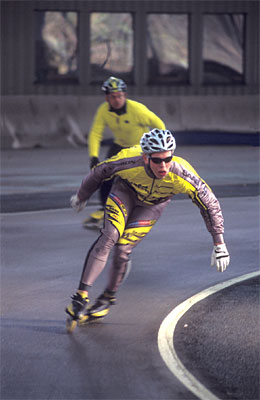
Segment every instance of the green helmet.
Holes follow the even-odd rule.
[[[104,82],[102,86],[102,90],[105,91],[106,94],[120,92],[126,92],[127,88],[127,86],[123,80],[118,78],[114,77],[111,76],[109,79]]]

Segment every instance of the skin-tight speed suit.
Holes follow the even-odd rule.
[[[167,176],[162,179],[156,179],[149,167],[144,162],[140,145],[123,150],[115,156],[97,165],[87,176],[83,181],[77,193],[80,201],[86,201],[99,187],[104,180],[116,177],[106,203],[104,225],[100,235],[87,254],[81,278],[79,289],[84,290],[91,286],[104,268],[111,250],[114,246],[114,250],[107,289],[113,292],[117,290],[125,274],[129,257],[134,247],[148,234],[168,203],[175,194],[186,193],[199,208],[208,230],[212,236],[214,242],[221,241],[224,232],[222,212],[218,201],[209,187],[188,162],[178,156],[173,156],[170,170]]]

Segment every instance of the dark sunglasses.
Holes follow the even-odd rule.
[[[164,158],[152,157],[150,155],[149,159],[152,160],[153,163],[157,164],[161,164],[163,162],[168,163],[172,160],[172,156],[166,157],[168,158]]]

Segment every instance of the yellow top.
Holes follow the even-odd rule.
[[[109,111],[110,107],[109,103],[105,102],[100,105],[94,117],[93,123],[89,135],[88,145],[89,147],[89,157],[98,157],[101,142],[103,137],[103,133],[106,126],[111,130],[114,136],[114,142],[124,148],[130,147],[139,144],[140,139],[144,132],[148,132],[152,128],[165,129],[165,124],[156,114],[151,111],[144,105],[135,101],[127,99],[126,102],[126,113],[119,115],[112,111]]]
[[[219,235],[224,233],[223,217],[220,205],[216,197],[207,184],[187,161],[180,157],[173,155],[172,162],[167,175],[162,179],[156,179],[153,174],[149,166],[143,161],[141,145],[124,149],[114,156],[98,164],[90,172],[83,181],[77,193],[80,201],[88,200],[91,196],[99,187],[103,181],[114,177],[118,177],[118,182],[123,181],[129,189],[135,193],[137,199],[141,202],[151,206],[170,200],[175,195],[181,193],[188,195],[194,204],[198,206],[209,231],[212,235],[216,244]],[[126,189],[126,196],[129,194]],[[117,185],[115,180],[114,185]]]

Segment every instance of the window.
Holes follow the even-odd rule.
[[[91,40],[90,51],[91,73],[91,83],[99,83],[111,76],[115,75],[115,76],[125,80],[129,83],[133,81],[133,67],[134,63],[133,56],[133,38],[132,15],[129,13],[91,13],[90,23],[91,25]]]
[[[203,18],[204,25],[203,32],[203,84],[240,84],[244,82],[243,59],[244,33],[244,14],[205,14]]]
[[[165,83],[184,84],[188,82],[188,14],[149,14],[147,20],[148,25],[147,40],[148,74],[149,83]]]
[[[77,12],[70,12],[36,11],[36,69],[35,67],[36,82],[42,83],[73,82],[78,82],[78,39],[77,35],[78,21],[78,17]]]

